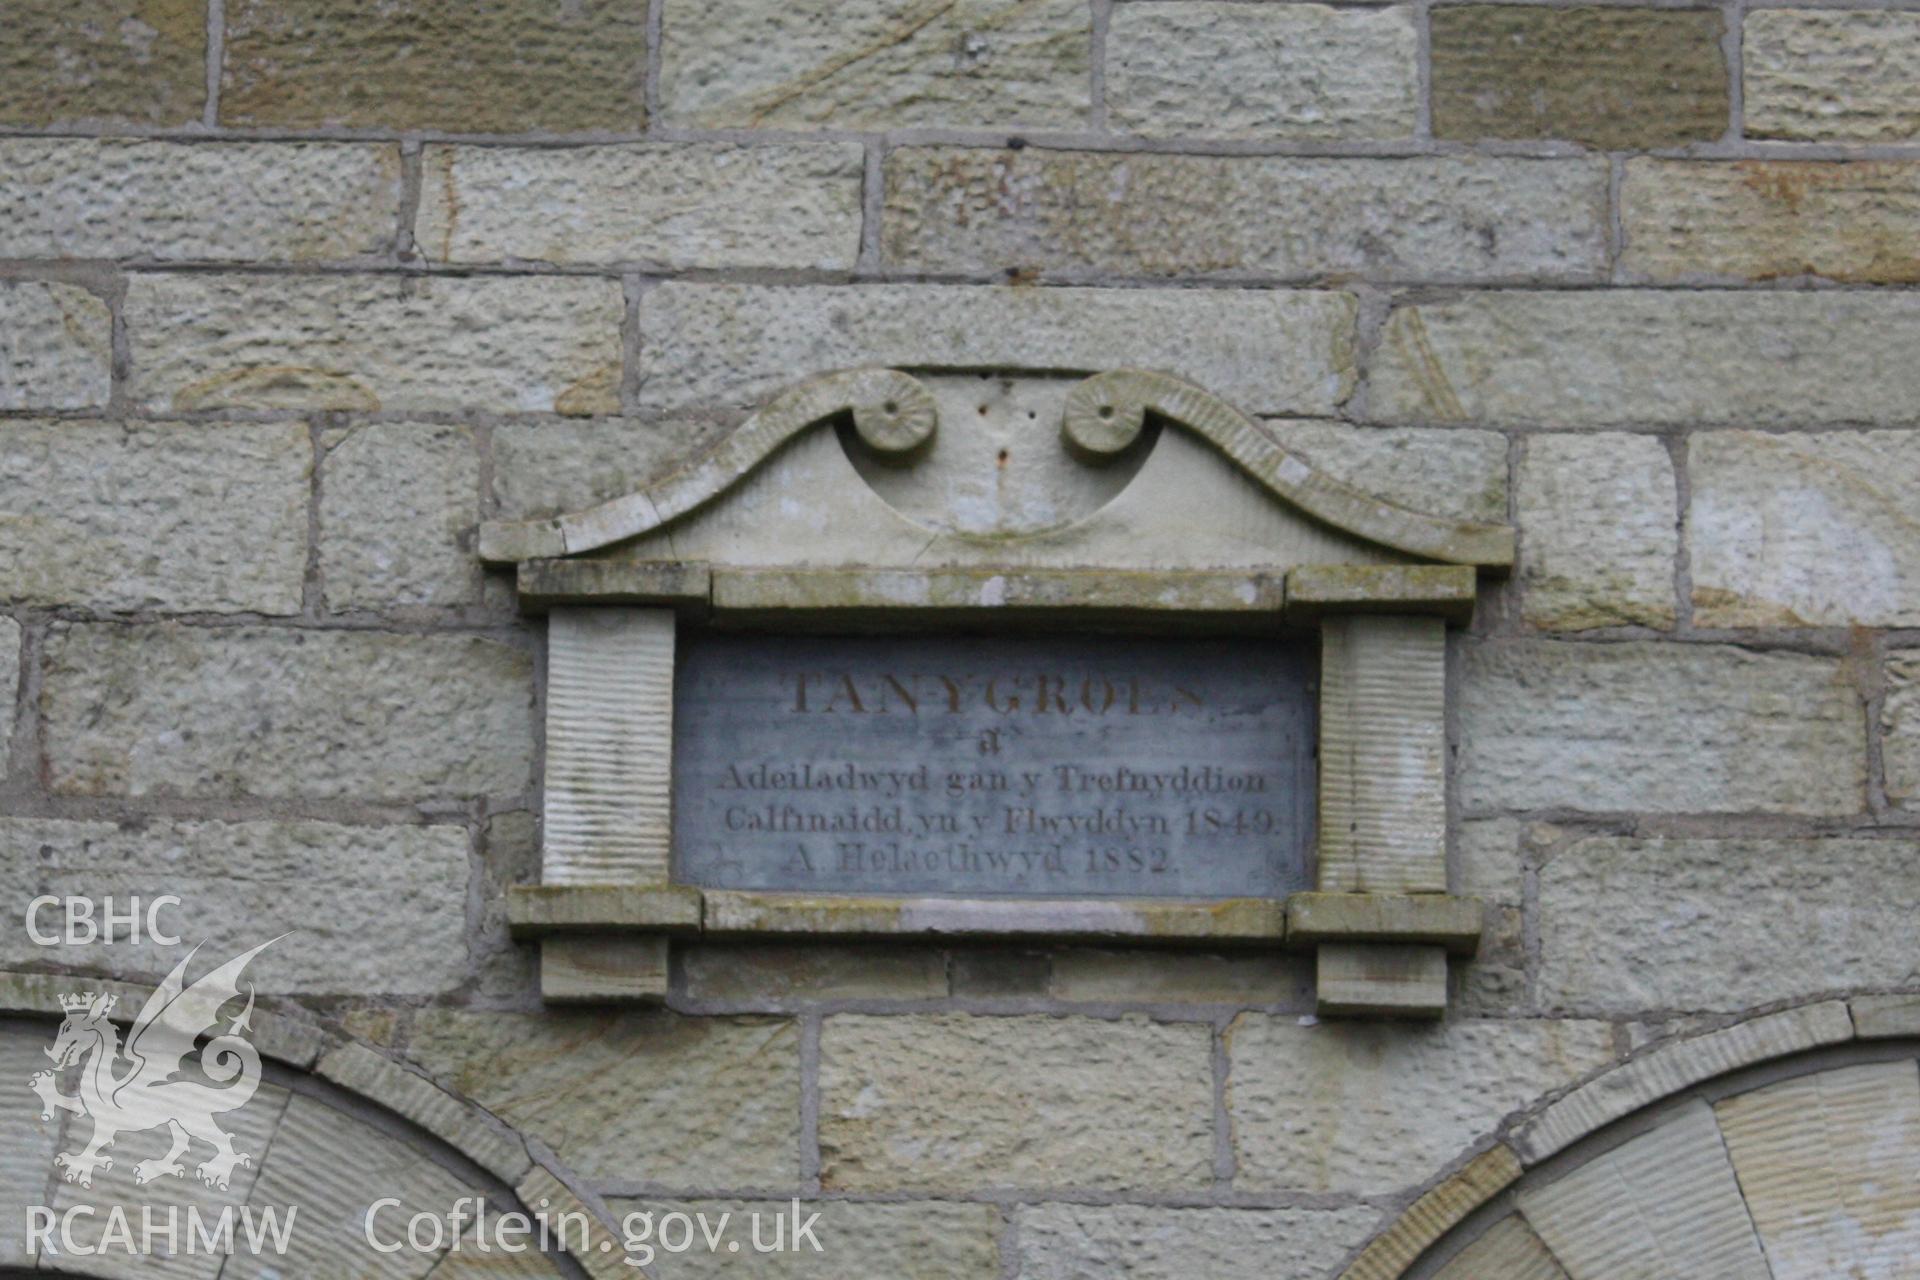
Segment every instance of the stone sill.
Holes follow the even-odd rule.
[[[1294,894],[1286,899],[1233,898],[1196,901],[1156,899],[994,899],[939,897],[828,896],[670,886],[513,886],[508,895],[508,920],[516,938],[617,931],[678,934],[984,939],[1023,938],[1313,947],[1321,943],[1429,944],[1468,956],[1478,950],[1483,919],[1479,900],[1445,895]]]

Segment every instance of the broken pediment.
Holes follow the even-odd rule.
[[[496,564],[581,557],[635,564],[671,562],[736,567],[894,571],[1103,571],[1125,573],[1284,572],[1312,566],[1446,564],[1503,570],[1513,559],[1512,529],[1416,513],[1332,477],[1275,443],[1253,420],[1199,387],[1168,375],[1122,369],[1093,376],[861,369],[822,375],[781,393],[690,468],[621,498],[549,520],[488,523],[481,532],[482,557]]]

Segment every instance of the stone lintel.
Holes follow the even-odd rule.
[[[969,568],[923,570],[799,569],[716,569],[712,600],[716,611],[831,612],[1022,610],[1159,614],[1278,614],[1284,603],[1284,583],[1278,576],[1240,572]]]
[[[709,933],[764,934],[811,934],[878,937],[979,937],[1033,936],[1066,939],[1120,939],[1138,941],[1204,941],[1240,944],[1278,944],[1284,936],[1284,904],[1266,899],[1229,899],[1200,902],[1140,899],[1075,900],[829,897],[757,892],[708,890],[705,895],[705,931]]]
[[[712,573],[704,562],[674,561],[627,562],[585,559],[537,559],[520,564],[517,574],[518,598],[523,609],[534,614],[564,604],[667,606],[700,614],[705,612],[712,593]]]
[[[540,976],[542,1000],[551,1003],[616,1002],[657,1002],[665,999],[669,978],[669,939],[662,933],[556,935],[543,939],[540,945]]]
[[[1468,565],[1319,565],[1294,568],[1286,576],[1286,615],[1291,622],[1313,622],[1329,614],[1379,613],[1439,616],[1452,623],[1464,625],[1471,620],[1477,594],[1477,571]]]
[[[1321,943],[1317,950],[1316,1012],[1322,1015],[1433,1018],[1444,1016],[1447,1002],[1447,955],[1441,947],[1428,945],[1349,943]]]
[[[1287,898],[1287,944],[1302,948],[1327,943],[1398,943],[1434,945],[1458,954],[1473,955],[1479,948],[1483,926],[1483,906],[1479,899],[1442,894],[1388,894],[1301,892]]]
[[[599,931],[615,928],[665,932],[697,932],[702,924],[702,894],[698,888],[675,885],[645,886],[577,884],[512,886],[508,891],[508,920],[514,936],[523,938],[581,931]]]
[[[1072,618],[1076,623],[1098,616],[1191,622],[1277,622],[1287,598],[1280,575],[1244,572],[983,568],[912,569],[711,567],[703,562],[542,559],[521,564],[517,582],[520,604],[531,613],[569,604],[664,606],[701,617],[710,609],[727,620],[829,621],[895,614],[923,624],[990,611],[998,617],[1026,614]]]

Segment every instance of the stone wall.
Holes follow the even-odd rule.
[[[1246,3],[1221,0],[708,1],[22,0],[0,41],[0,689],[0,873],[10,905],[39,893],[182,895],[189,935],[216,950],[299,929],[258,963],[265,990],[414,1065],[547,1147],[613,1205],[821,1200],[836,1275],[1327,1277],[1408,1202],[1529,1107],[1659,1038],[1816,997],[1920,988],[1920,298],[1920,14],[1897,8]],[[1171,367],[1262,417],[1282,443],[1409,504],[1518,524],[1522,563],[1454,644],[1455,887],[1492,903],[1490,938],[1439,1027],[1313,1023],[1308,966],[1291,956],[1064,949],[699,945],[681,955],[665,1012],[544,1012],[527,950],[506,939],[501,887],[534,874],[542,630],[473,556],[477,520],[575,508],[675,466],[778,385],[851,362],[966,363],[985,332],[1065,367]],[[149,945],[50,952],[5,929],[0,966],[152,980],[172,959]]]

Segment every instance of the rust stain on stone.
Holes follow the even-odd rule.
[[[555,412],[568,416],[590,416],[618,411],[618,387],[621,374],[621,364],[613,362],[601,366],[570,385],[557,396],[554,403]]]
[[[864,45],[842,52],[769,94],[749,114],[749,124],[760,125],[774,112],[853,65],[906,42],[942,15],[953,9],[959,0],[936,0],[916,12],[911,11],[878,38]]]
[[[1465,419],[1467,415],[1431,343],[1419,311],[1415,308],[1400,313],[1393,328],[1392,339],[1420,391],[1422,402],[1436,418],[1457,421]]]
[[[178,391],[173,398],[173,408],[181,411],[226,408],[305,408],[374,411],[382,406],[373,391],[347,373],[304,366],[246,366],[194,382]]]
[[[454,172],[458,154],[455,149],[447,149],[444,153],[445,160],[440,174],[445,215],[443,223],[439,256],[442,261],[451,261],[457,224],[462,212],[462,205]]]

